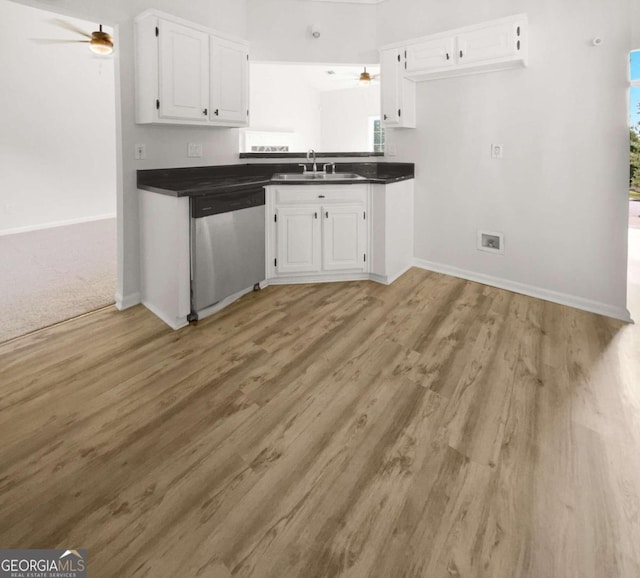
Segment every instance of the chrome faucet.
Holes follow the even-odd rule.
[[[308,162],[310,159],[310,155],[311,155],[313,159],[313,163],[312,170],[313,172],[317,172],[316,155],[315,151],[312,149],[308,149],[306,157]]]

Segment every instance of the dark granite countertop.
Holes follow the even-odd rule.
[[[318,185],[375,183],[386,184],[414,178],[414,163],[368,162],[351,162],[349,163],[336,163],[336,172],[355,173],[366,178],[362,180],[300,181],[273,181],[272,176],[277,173],[297,173],[302,171],[297,163],[261,163],[165,169],[137,170],[137,187],[144,190],[177,197],[189,197],[202,196],[221,192],[240,191],[258,186],[265,186],[276,182],[280,185]]]

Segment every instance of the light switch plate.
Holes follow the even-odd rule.
[[[142,160],[146,159],[146,145],[144,144],[136,144],[135,147],[135,151],[134,156],[135,160]]]
[[[202,144],[198,143],[189,143],[188,146],[188,157],[194,158],[198,158],[202,157],[203,153],[203,148]]]

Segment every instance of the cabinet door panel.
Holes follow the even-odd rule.
[[[407,72],[411,73],[453,66],[455,62],[454,47],[454,37],[448,37],[429,40],[416,44],[407,46]]]
[[[364,208],[361,204],[350,206],[339,206],[323,207],[323,270],[328,271],[357,269],[362,270],[366,269],[365,255],[366,233],[366,224]]]
[[[276,234],[276,255],[277,261],[276,270],[278,274],[293,273],[315,272],[320,271],[321,252],[320,239],[321,235],[320,222],[320,207],[306,206],[304,207],[283,207],[276,210],[277,219]]]
[[[211,93],[212,97],[210,117],[211,121],[233,122],[239,124],[247,124],[248,120],[248,51],[244,45],[211,36]]]
[[[509,22],[488,26],[471,32],[459,34],[457,38],[457,60],[459,64],[466,64],[505,58],[514,56],[518,53],[516,32],[517,24]]]
[[[160,106],[159,115],[164,118],[202,120],[207,120],[209,95],[209,50],[208,46],[209,38],[207,34],[172,22],[159,20],[159,80]]]
[[[400,88],[401,88],[399,67],[400,49],[388,49],[381,51],[381,89],[382,123],[388,126],[393,126],[399,124],[400,118],[398,111],[400,107]]]

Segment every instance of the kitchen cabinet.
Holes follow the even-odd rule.
[[[369,238],[369,184],[357,185],[274,185],[266,187],[267,255],[267,281],[276,283],[310,281],[358,279],[368,278],[368,264],[367,257]]]
[[[248,45],[245,41],[227,36],[192,23],[155,10],[148,10],[137,17],[135,22],[136,88],[136,122],[141,123],[239,127],[248,125]]]
[[[381,51],[380,55],[381,71],[381,89],[382,123],[385,127],[408,128],[415,128],[416,113],[415,98],[415,83],[406,77],[405,73],[406,61],[406,54],[404,50],[399,48],[391,48]]]
[[[208,34],[174,22],[158,19],[158,25],[159,107],[157,108],[159,118],[200,120],[208,117],[209,95],[209,38]]]
[[[275,223],[276,237],[274,266],[278,274],[307,273],[315,273],[321,271],[321,237],[320,216],[322,207],[312,205],[299,207],[294,206],[278,207],[275,212]]]
[[[215,122],[225,122],[232,123],[236,126],[244,126],[248,124],[249,109],[248,104],[248,80],[249,76],[248,65],[249,54],[246,45],[216,37],[211,35],[210,40],[211,81],[210,89],[211,101],[210,121]]]
[[[528,49],[528,20],[525,13],[501,19],[452,30],[383,47],[381,55],[396,50],[406,61],[403,67],[405,80],[422,81],[523,67],[527,65]],[[382,88],[383,92],[395,90],[390,85]],[[392,76],[389,82],[393,85],[396,81]],[[383,74],[381,83],[387,82]]]
[[[407,75],[418,72],[423,72],[431,70],[447,68],[454,66],[456,61],[455,46],[455,38],[448,36],[443,37],[438,37],[413,44],[408,45],[406,49],[406,65],[405,69]]]
[[[322,267],[324,271],[365,270],[366,258],[366,247],[367,233],[366,212],[363,204],[356,205],[336,206],[323,206],[324,216],[322,223],[322,236],[323,240],[322,253],[323,258]]]

